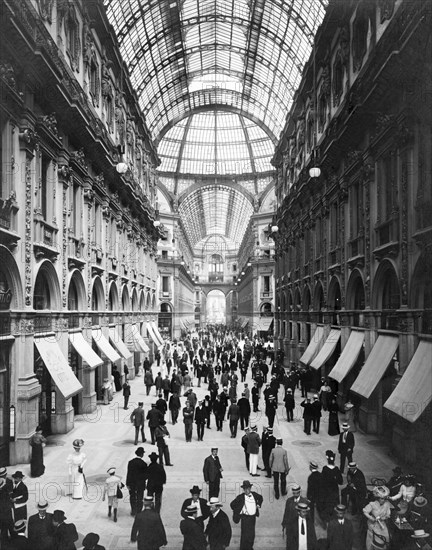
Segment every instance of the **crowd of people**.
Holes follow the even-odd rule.
[[[211,440],[206,431],[214,426],[221,433],[227,425],[229,438],[236,439],[242,431],[239,442],[244,453],[246,470],[250,477],[265,476],[273,480],[273,492],[276,500],[287,497],[281,524],[287,550],[353,550],[355,543],[355,524],[361,531],[356,536],[366,550],[384,549],[407,550],[429,547],[430,508],[423,487],[396,467],[389,480],[378,480],[370,486],[354,458],[356,423],[356,405],[349,400],[344,404],[340,426],[341,411],[335,391],[328,379],[316,379],[316,374],[309,369],[293,365],[288,369],[283,366],[283,354],[274,355],[272,348],[259,339],[242,340],[222,327],[216,327],[180,342],[168,344],[156,354],[153,369],[148,357],[143,364],[143,379],[146,395],[156,397],[147,412],[142,401],[131,411],[130,420],[134,430],[135,457],[128,463],[125,485],[113,466],[108,469],[102,498],[108,500],[108,517],[116,524],[119,504],[126,486],[129,494],[130,513],[133,517],[130,540],[137,543],[139,550],[155,550],[167,544],[165,528],[161,517],[162,497],[167,480],[165,468],[172,467],[167,420],[174,426],[182,419],[185,442]],[[230,545],[232,534],[231,522],[240,525],[240,550],[253,550],[256,524],[262,506],[267,504],[248,478],[241,485],[242,492],[228,505],[220,501],[220,487],[223,471],[218,447],[212,447],[202,466],[203,481],[208,485],[208,498],[202,498],[198,480],[181,506],[179,527],[184,539],[183,550],[223,550]],[[8,478],[6,468],[0,468],[0,540],[2,549],[75,550],[78,537],[75,525],[68,523],[62,510],[47,511],[48,503],[43,500],[37,504],[38,513],[27,519],[28,492],[20,470]],[[312,460],[306,488],[293,484],[290,496],[286,481],[291,468],[291,458],[282,438],[272,434],[278,409],[283,402],[283,421],[294,422],[301,411],[303,432],[308,436],[320,433],[323,410],[328,414],[328,434],[335,437],[335,448],[325,451],[326,464],[320,471],[317,463]],[[86,486],[84,440],[74,439],[72,452],[68,457],[70,495],[77,500],[82,499]],[[43,474],[43,434],[37,430],[31,442],[35,449],[31,467],[32,476]],[[127,378],[122,386],[116,376],[115,390],[123,392],[125,410],[129,409],[130,385]],[[83,542],[84,548],[100,550],[99,535],[89,532]],[[158,449],[145,457],[145,448],[138,446],[140,438],[142,443],[149,441]],[[265,425],[259,435],[255,413],[264,412]],[[327,537],[318,539],[315,524],[320,524]],[[197,397],[196,388],[206,387],[203,399]],[[253,387],[245,380],[250,373]],[[105,399],[111,399],[108,384]]]

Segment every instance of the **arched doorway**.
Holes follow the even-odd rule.
[[[224,293],[220,290],[215,289],[209,292],[207,296],[205,317],[208,324],[226,324],[226,301]]]

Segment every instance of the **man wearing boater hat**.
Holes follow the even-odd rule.
[[[416,529],[412,535],[410,536],[413,540],[413,544],[412,549],[432,550],[432,547],[429,542],[428,539],[430,535],[423,530],[425,529]]]
[[[197,507],[193,505],[189,505],[184,511],[186,518],[180,522],[180,530],[184,537],[183,546],[183,550],[206,550],[207,544],[203,529],[201,524],[196,522]]]
[[[338,450],[340,454],[340,469],[341,473],[344,473],[345,462],[348,458],[348,462],[352,462],[353,451],[355,442],[353,433],[349,431],[350,426],[346,422],[342,424],[343,432],[339,435]]]
[[[252,484],[246,479],[241,486],[243,493],[237,496],[230,504],[230,506],[233,511],[233,521],[237,523],[241,522],[241,529],[240,550],[253,550],[253,546],[255,538],[255,532],[256,518],[259,517],[259,511],[262,505],[263,497],[252,490]]]
[[[25,534],[26,526],[26,522],[23,518],[19,520],[14,523],[13,536],[7,547],[10,550],[32,550],[30,544]]]
[[[160,515],[154,508],[153,497],[145,496],[143,503],[144,509],[136,515],[131,532],[131,542],[138,542],[137,546],[138,550],[159,550],[160,547],[167,545],[166,533]]]
[[[353,529],[352,522],[345,517],[346,513],[346,506],[341,504],[337,504],[334,509],[336,517],[330,520],[327,527],[327,534],[328,550],[352,550],[353,542]]]
[[[232,529],[227,514],[221,510],[223,505],[220,501],[218,497],[211,497],[208,503],[210,511],[210,516],[208,524],[205,531],[208,541],[211,550],[225,550],[230,544],[232,533]]]
[[[47,512],[48,506],[48,501],[42,500],[37,503],[38,513],[29,517],[28,524],[28,539],[33,550],[51,550],[53,542],[54,527],[53,522],[53,515]]]
[[[195,506],[197,509],[197,513],[195,521],[200,524],[204,527],[204,521],[209,517],[210,513],[210,509],[206,499],[200,497],[201,490],[196,484],[190,489],[191,497],[186,499],[185,499],[181,507],[181,515],[185,520],[187,516],[185,511],[188,506]]]
[[[292,516],[286,528],[286,550],[317,550],[317,539],[314,524],[309,514],[310,509],[307,503],[298,503],[296,506],[296,515]]]

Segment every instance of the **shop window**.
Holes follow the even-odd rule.
[[[50,294],[48,282],[46,273],[44,271],[40,271],[38,274],[35,285],[34,290],[33,305],[33,309],[38,310],[45,310],[50,309],[51,304],[50,299]]]

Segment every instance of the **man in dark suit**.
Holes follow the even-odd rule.
[[[189,506],[183,511],[187,518],[182,520],[180,523],[180,530],[184,537],[183,548],[185,550],[206,550],[207,544],[203,529],[201,524],[196,522],[197,507],[193,506]]]
[[[240,417],[240,425],[242,431],[245,427],[248,426],[251,409],[249,400],[245,396],[245,392],[243,392],[241,397],[238,402]]]
[[[155,432],[156,428],[160,425],[160,421],[164,419],[163,415],[160,410],[156,407],[156,403],[152,403],[151,408],[148,412],[146,418],[148,420],[148,424],[151,436],[151,441],[153,445],[156,443]]]
[[[257,493],[251,490],[252,484],[246,479],[241,486],[244,492],[236,497],[231,503],[230,506],[233,511],[233,521],[237,523],[241,522],[241,529],[240,550],[253,550],[253,546],[255,538],[255,532],[256,518],[259,517],[259,511],[262,505],[263,497]]]
[[[130,497],[131,515],[134,516],[142,510],[144,492],[146,485],[146,475],[147,465],[143,458],[145,452],[143,447],[138,447],[135,452],[136,457],[129,461],[128,465],[126,481],[126,485],[129,491]]]
[[[154,497],[155,501],[155,508],[156,512],[160,513],[162,501],[163,486],[166,482],[166,474],[163,466],[157,463],[159,456],[154,452],[149,455],[150,463],[148,466],[146,474],[147,480],[147,490],[148,496]]]
[[[104,546],[98,544],[100,538],[98,534],[91,532],[87,534],[83,538],[82,542],[83,546],[82,550],[105,550]]]
[[[349,498],[351,505],[351,513],[354,515],[361,511],[366,504],[367,487],[364,474],[357,468],[357,464],[353,462],[348,463],[347,486],[341,490],[341,503],[346,506]]]
[[[350,426],[346,422],[342,424],[343,432],[339,435],[338,450],[340,454],[340,469],[341,473],[344,473],[345,462],[348,458],[348,462],[352,462],[353,451],[355,442],[353,433],[349,431]]]
[[[286,527],[286,550],[299,550],[299,548],[310,550],[317,550],[317,539],[314,524],[309,514],[310,507],[305,503],[298,503],[296,506],[296,515],[291,517]]]
[[[240,411],[239,407],[235,398],[233,398],[228,410],[227,417],[229,420],[229,425],[231,434],[231,438],[235,438],[237,434],[238,423],[240,415]]]
[[[282,531],[287,531],[288,527],[293,520],[298,517],[297,504],[305,504],[310,512],[310,503],[308,499],[301,496],[301,486],[296,484],[292,486],[291,490],[292,492],[292,497],[289,497],[286,502],[284,514],[282,522]]]
[[[11,476],[13,480],[13,486],[12,490],[11,499],[13,503],[14,511],[14,516],[15,522],[21,519],[27,520],[27,511],[28,491],[27,486],[23,482],[24,475],[21,471],[17,471]]]
[[[143,443],[146,442],[144,431],[145,416],[144,415],[143,402],[139,402],[137,408],[135,408],[131,414],[130,419],[133,424],[135,428],[135,437],[134,444],[137,445],[138,443],[138,436],[141,431],[142,441]]]
[[[315,505],[320,501],[321,493],[321,474],[318,470],[318,466],[316,462],[311,461],[309,466],[311,473],[308,478],[307,487],[307,498],[310,502],[310,512],[312,520],[314,519]]]
[[[351,521],[345,518],[346,510],[346,506],[342,505],[337,505],[334,509],[336,514],[336,518],[330,520],[327,527],[327,538],[328,550],[352,550],[353,542],[353,527]]]
[[[272,450],[276,447],[276,439],[273,434],[273,427],[264,427],[261,438],[261,443],[262,457],[264,468],[266,472],[266,477],[270,478],[272,477],[272,473],[269,461]]]
[[[220,488],[220,481],[222,477],[222,473],[223,469],[220,462],[218,455],[218,448],[211,448],[211,455],[206,458],[204,462],[203,471],[204,478],[205,482],[209,484],[209,498],[214,497],[218,497]]]
[[[210,513],[210,509],[206,499],[200,497],[201,489],[195,484],[190,491],[191,497],[184,500],[181,509],[181,514],[184,519],[186,519],[187,515],[185,512],[186,508],[190,506],[195,506],[197,509],[197,513],[195,521],[201,524],[204,529],[204,521],[209,517]]]
[[[144,498],[144,509],[136,515],[131,532],[131,542],[138,542],[137,546],[138,550],[159,550],[160,546],[165,546],[167,542],[165,530],[159,513],[154,510],[153,503],[153,498],[148,496]]]
[[[322,405],[318,395],[316,394],[315,393],[311,409],[313,414],[312,421],[312,428],[315,433],[318,434],[319,432],[321,416]]]
[[[222,504],[217,497],[212,497],[209,502],[210,510],[210,517],[205,533],[207,536],[210,550],[224,550],[229,546],[232,535],[232,529],[227,514],[221,510]]]
[[[71,523],[69,524],[65,523],[66,518],[62,510],[54,510],[53,517],[54,533],[53,538],[54,542],[53,546],[53,550],[77,550],[74,542],[78,540],[78,534],[75,525]]]
[[[28,524],[28,540],[34,550],[52,550],[53,538],[54,531],[53,518],[52,514],[47,512],[48,504],[46,501],[40,501],[37,505],[38,513],[29,517]]]
[[[197,428],[197,433],[198,441],[203,441],[204,430],[207,419],[207,414],[206,410],[203,405],[203,400],[199,400],[198,405],[195,410],[195,421]]]
[[[313,407],[310,398],[307,397],[301,404],[301,407],[303,407],[304,432],[305,433],[310,436],[311,432],[311,425],[313,417]]]

